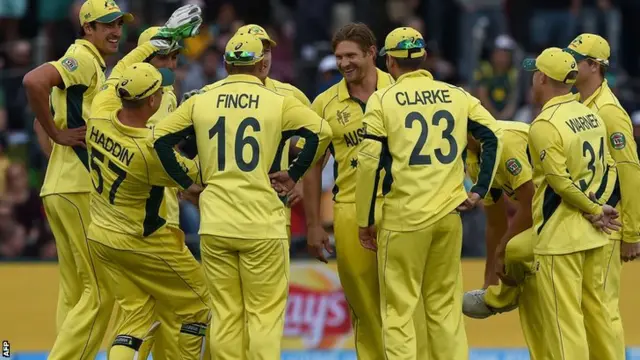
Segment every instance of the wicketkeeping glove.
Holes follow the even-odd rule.
[[[183,6],[176,10],[165,24],[151,40],[152,44],[162,50],[172,48],[179,41],[185,38],[194,36],[199,33],[199,29],[202,23],[201,10],[197,5],[190,4]]]

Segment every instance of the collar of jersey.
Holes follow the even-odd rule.
[[[106,65],[104,60],[97,49],[94,44],[86,40],[82,39],[76,39],[75,44],[81,45],[87,48],[89,51],[99,63],[103,71],[106,69]]]
[[[569,94],[554,97],[544,104],[541,110],[541,112],[552,106],[572,101],[575,101],[575,95],[571,93],[567,93]]]
[[[397,83],[406,78],[421,77],[426,77],[432,80],[433,80],[433,76],[430,72],[426,70],[421,69],[415,71],[409,72],[402,75],[396,80],[396,84]]]
[[[376,67],[377,82],[376,86],[376,90],[384,88],[392,84],[392,80],[389,74],[377,68]],[[340,102],[351,99],[351,95],[349,93],[346,81],[344,78],[338,84],[337,92],[338,98]]]
[[[149,128],[136,128],[127,126],[121,123],[116,115],[120,112],[118,111],[114,111],[112,117],[111,122],[119,131],[126,135],[136,138],[146,138],[149,133]]]
[[[275,92],[276,92],[276,85],[274,81],[271,78],[267,77],[264,81],[264,86],[269,89]]]
[[[586,106],[589,106],[590,103],[594,102],[597,98],[602,92],[605,87],[609,88],[608,87],[608,83],[606,79],[605,79],[599,88],[595,90],[593,94],[582,103]]]
[[[233,74],[235,75],[230,75],[225,79],[225,83],[238,82],[248,82],[255,83],[260,85],[264,85],[263,84],[260,80],[260,79],[252,75],[240,74]]]

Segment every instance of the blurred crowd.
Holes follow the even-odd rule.
[[[580,32],[599,33],[610,42],[612,66],[607,75],[607,80],[640,130],[640,48],[636,43],[640,30],[640,22],[634,20],[640,13],[640,0],[362,0],[341,1],[331,0],[245,0],[241,2],[225,0],[118,0],[119,7],[136,15],[134,23],[127,26],[120,47],[120,56],[134,48],[139,34],[150,26],[163,24],[173,10],[185,3],[196,3],[203,8],[204,22],[199,35],[186,41],[177,72],[176,91],[179,100],[183,93],[226,77],[221,50],[234,31],[248,22],[263,25],[278,45],[273,50],[272,77],[296,85],[311,99],[341,79],[330,49],[331,34],[340,26],[353,21],[365,22],[375,31],[379,44],[388,32],[398,26],[410,26],[419,30],[428,41],[428,59],[424,65],[436,78],[464,87],[480,99],[486,108],[498,119],[531,122],[539,110],[531,105],[529,92],[530,78],[521,71],[519,64],[524,57],[550,46],[564,47]],[[0,259],[54,259],[56,255],[54,242],[46,221],[38,191],[48,162],[38,147],[33,132],[33,116],[28,107],[21,81],[26,72],[44,62],[60,58],[79,32],[78,13],[83,0],[2,0],[0,4]],[[465,234],[463,256],[484,256],[484,220],[481,208],[464,215]],[[292,214],[293,256],[305,254],[305,224],[303,206],[297,205]],[[181,224],[188,236],[190,247],[197,252],[198,211],[188,204],[181,204]],[[332,164],[328,164],[323,175],[323,213],[327,227],[331,227]],[[107,59],[108,71],[119,61],[117,56]],[[379,66],[384,69],[383,59],[379,59]]]

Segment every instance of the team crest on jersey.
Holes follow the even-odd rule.
[[[61,65],[70,72],[71,72],[75,71],[78,67],[78,63],[76,59],[72,57],[67,57],[61,61]]]
[[[522,166],[520,162],[516,159],[515,158],[511,158],[506,161],[506,167],[509,172],[514,176],[520,174],[522,170]]]
[[[346,109],[344,110],[339,110],[336,112],[336,116],[339,123],[344,126],[349,123],[350,114]]]
[[[625,135],[619,132],[616,132],[612,134],[611,133],[610,140],[611,145],[614,149],[619,150],[624,149],[626,145],[626,140]]]

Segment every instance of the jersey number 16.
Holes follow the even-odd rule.
[[[258,132],[262,129],[257,119],[249,117],[241,121],[238,126],[235,137],[234,146],[235,160],[239,169],[244,172],[249,172],[255,170],[259,162],[260,153],[259,144],[256,138],[250,135],[245,136],[245,131],[250,127],[254,132]],[[218,150],[217,154],[218,166],[218,171],[224,171],[226,167],[226,116],[220,116],[215,124],[209,131],[209,139],[213,139],[218,134]],[[244,161],[243,152],[245,146],[251,147],[251,155],[249,161]]]

